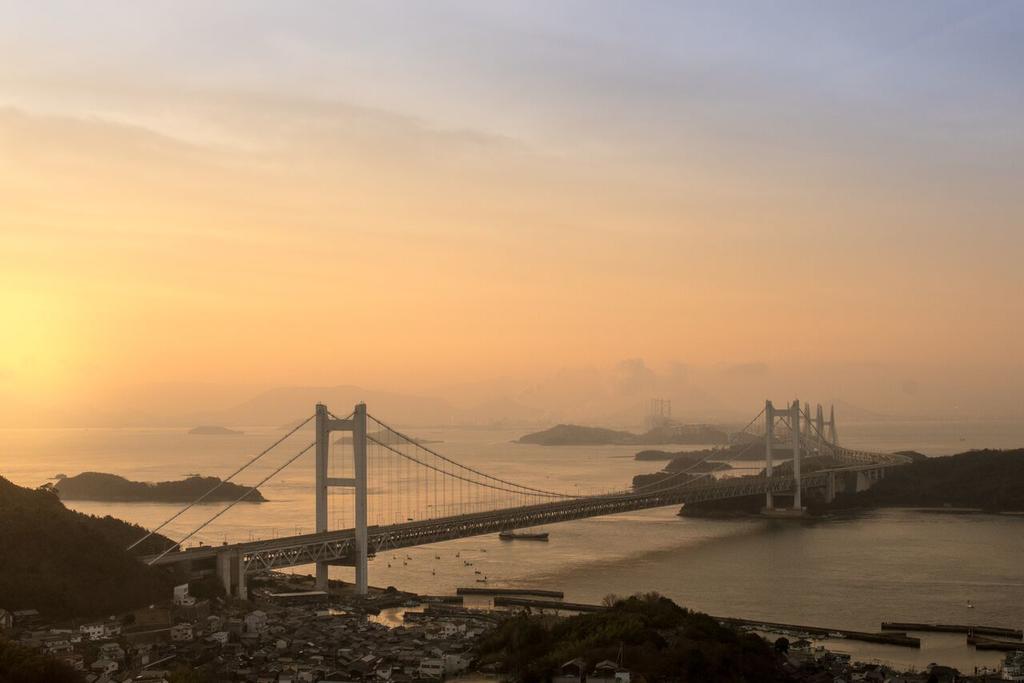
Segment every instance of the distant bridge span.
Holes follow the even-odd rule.
[[[368,557],[380,552],[503,531],[640,510],[764,494],[768,511],[773,509],[774,495],[792,495],[799,511],[801,491],[820,488],[828,501],[854,476],[858,490],[885,476],[886,470],[910,461],[903,456],[845,449],[836,444],[834,414],[825,422],[819,405],[816,422],[797,402],[780,411],[767,402],[766,407],[742,432],[749,447],[761,446],[766,452],[766,469],[754,476],[724,477],[688,474],[688,470],[668,474],[651,484],[611,494],[587,496],[572,495],[516,484],[457,463],[367,415],[361,403],[348,418],[337,418],[321,405],[317,405],[317,532],[274,539],[185,549],[174,548],[143,559],[153,566],[184,565],[189,568],[212,565],[229,593],[245,597],[247,575],[294,566],[316,565],[318,585],[325,589],[329,565],[355,566],[358,591],[366,592]],[[393,482],[410,484],[409,466],[417,467],[415,516],[404,512],[388,524],[367,525],[367,483],[395,464],[379,464],[372,456],[386,454],[407,465],[405,479],[392,478]],[[332,486],[355,488],[355,527],[337,530],[326,530],[327,489]],[[354,477],[328,477],[329,435],[333,430],[352,433]],[[791,450],[791,472],[776,473],[771,459],[773,448],[778,448],[780,425]],[[827,458],[828,468],[801,474],[801,462]],[[436,511],[462,507],[468,496],[476,495],[470,513],[438,515]],[[414,503],[408,491],[402,497],[408,506]],[[367,419],[379,428],[368,434]],[[749,430],[763,417],[763,429]],[[380,475],[374,484],[387,479]]]

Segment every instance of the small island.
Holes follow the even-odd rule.
[[[150,482],[132,481],[117,475],[97,472],[85,472],[78,475],[59,479],[53,488],[60,498],[66,500],[85,500],[111,502],[139,502],[188,503],[194,501],[222,481],[216,477],[190,476],[180,481]],[[206,502],[218,502],[233,501],[245,496],[245,502],[267,502],[257,489],[229,482],[223,484],[206,498]]]
[[[189,430],[188,434],[193,435],[233,436],[243,435],[244,432],[227,428],[222,426],[212,425],[201,425]]]
[[[661,450],[644,450],[635,454],[634,459],[638,461],[662,461],[711,459],[721,461],[763,461],[765,457],[764,445],[746,442],[716,448],[673,452]],[[777,445],[773,451],[773,455],[776,460],[784,460],[792,457],[792,449]]]
[[[641,434],[604,428],[565,424],[560,424],[546,430],[525,435],[519,438],[516,443],[552,446],[605,445],[707,444],[724,444],[728,442],[728,434],[723,430],[711,425],[701,424],[676,424],[657,427]]]

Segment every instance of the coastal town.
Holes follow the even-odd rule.
[[[41,651],[84,673],[88,683],[108,683],[139,680],[156,682],[173,680],[174,673],[184,669],[205,671],[204,680],[246,681],[253,683],[309,683],[333,681],[402,681],[450,677],[466,672],[473,662],[472,648],[475,641],[495,624],[495,617],[393,590],[381,592],[352,604],[327,599],[325,592],[306,589],[283,576],[272,578],[246,602],[196,598],[188,594],[187,585],[175,589],[173,600],[115,617],[85,622],[49,623],[34,610],[0,611],[0,631],[21,645]],[[382,610],[405,615],[402,623],[390,624],[378,618]]]
[[[508,662],[481,663],[476,646],[504,619],[531,608],[514,604],[504,610],[491,601],[486,609],[466,609],[462,596],[420,596],[390,588],[359,597],[333,581],[330,593],[313,589],[312,577],[272,574],[253,588],[249,601],[193,597],[187,584],[176,587],[167,601],[101,620],[49,621],[33,609],[0,610],[0,636],[65,663],[78,672],[87,683],[214,681],[277,683],[402,682],[420,680],[516,680]],[[810,683],[931,683],[1024,681],[1024,651],[1009,652],[1001,669],[962,673],[950,667],[932,663],[922,671],[899,671],[885,663],[852,661],[851,657],[790,632],[793,639],[761,633],[771,644],[788,679]],[[626,663],[607,660],[593,662],[576,656],[560,666],[551,679],[557,683],[636,683],[646,679]],[[553,609],[538,611],[557,619],[565,604],[552,602]]]

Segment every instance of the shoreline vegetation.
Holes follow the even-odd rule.
[[[697,445],[724,444],[728,442],[727,432],[715,426],[704,424],[671,425],[655,428],[641,434],[637,434],[627,431],[568,424],[560,424],[545,430],[528,434],[517,439],[514,443],[553,446],[606,445],[657,445],[662,444]]]
[[[883,508],[917,509],[935,513],[975,513],[1024,514],[1024,449],[988,450],[971,451],[949,456],[915,458],[914,462],[892,469],[869,489],[855,493],[839,493],[831,504],[810,496],[805,497],[808,514],[819,516],[852,513]],[[762,495],[686,505],[680,509],[680,516],[705,517],[726,517],[758,514],[764,502]],[[779,476],[786,476],[786,470],[778,471]],[[668,475],[663,471],[657,474],[663,477]]]
[[[223,502],[234,501],[245,495],[245,502],[267,502],[257,489],[228,482],[223,484],[218,477],[189,476],[180,481],[146,482],[132,481],[114,474],[94,472],[84,472],[72,477],[59,477],[52,489],[61,499],[109,502],[135,502],[190,503],[220,484],[219,488],[208,496],[204,502]]]

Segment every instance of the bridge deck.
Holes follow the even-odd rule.
[[[784,494],[792,492],[794,481],[790,476],[767,479],[762,475],[717,479],[706,477],[677,487],[655,492],[589,497],[404,523],[382,527],[368,527],[368,547],[371,553],[515,529],[626,512],[768,493]],[[352,529],[219,546],[207,546],[169,553],[153,563],[163,565],[212,559],[226,552],[238,557],[249,573],[320,562],[347,564],[353,562],[355,534]],[[893,461],[860,463],[848,467],[811,472],[801,477],[801,489],[826,486],[832,473],[881,469],[902,463]]]

